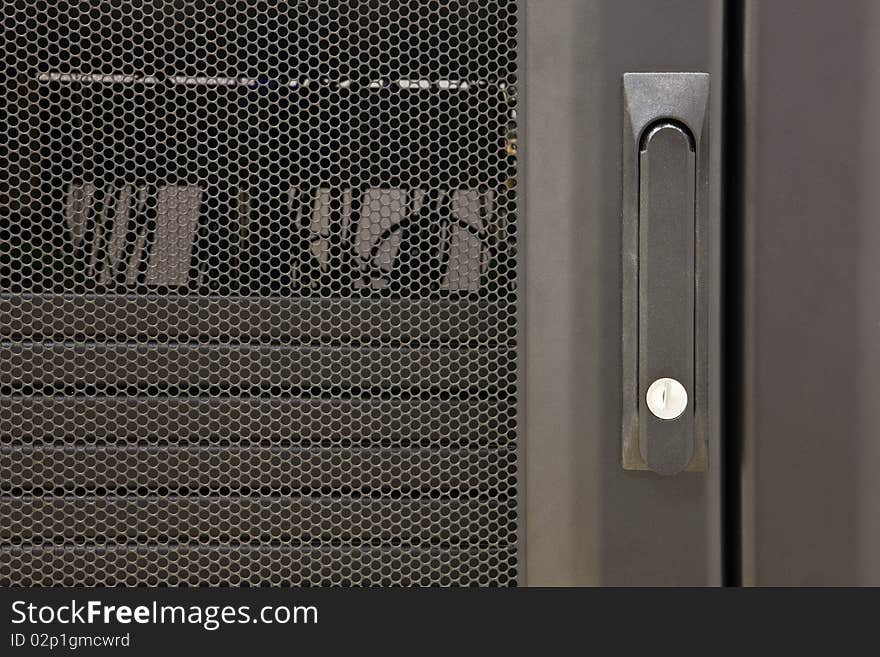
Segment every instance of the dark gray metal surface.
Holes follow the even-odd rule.
[[[712,75],[711,124],[720,125],[722,5],[721,1],[599,0],[533,0],[527,3],[526,43],[527,63],[525,169],[527,232],[527,520],[527,580],[529,584],[682,585],[719,584],[721,575],[720,512],[720,467],[672,478],[620,468],[621,362],[621,76],[627,71],[707,71]],[[718,130],[711,135],[710,192],[710,252],[717,253],[718,199]],[[717,306],[711,305],[710,354],[717,354]],[[709,408],[717,408],[717,379],[711,379]],[[716,444],[709,444],[712,464],[719,463]]]
[[[872,0],[833,2],[826,0],[750,0],[746,3],[745,68],[745,411],[743,462],[743,580],[748,585],[880,585],[880,422],[877,412],[880,389],[880,165],[880,68],[880,4]]]

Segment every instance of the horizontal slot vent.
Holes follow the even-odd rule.
[[[386,346],[432,343],[451,346],[472,344],[489,345],[507,342],[515,320],[510,308],[489,302],[464,299],[434,300],[310,299],[242,297],[238,298],[171,295],[0,295],[0,339],[43,341],[88,340],[122,342],[133,340],[163,342],[266,342],[309,345],[334,343],[348,345]]]
[[[395,349],[379,350],[321,347],[315,348],[281,347],[114,344],[7,344],[0,346],[0,385],[13,391],[29,387],[39,390],[47,388],[97,390],[170,390],[186,392],[214,390],[233,390],[251,393],[278,390],[358,389],[379,394],[383,389],[440,388],[450,392],[465,390],[477,384],[484,389],[513,384],[515,353],[506,351],[438,349]]]
[[[516,519],[513,502],[465,500],[432,501],[271,498],[227,498],[223,499],[166,497],[156,498],[25,498],[0,498],[0,514],[5,520],[0,530],[0,545],[60,546],[83,545],[95,546],[153,544],[176,545],[182,544],[317,545],[452,547],[473,546],[491,547],[515,537],[503,534],[503,528]]]
[[[124,494],[196,494],[208,491],[224,494],[284,494],[363,496],[488,496],[506,497],[511,496],[516,462],[515,454],[507,451],[348,449],[327,450],[283,448],[273,449],[201,449],[197,448],[129,449],[98,448],[92,450],[44,448],[3,448],[0,452],[0,493],[16,495],[42,493],[56,494],[106,492]]]
[[[297,398],[250,398],[208,397],[190,398],[164,397],[0,397],[0,445],[66,444],[71,445],[215,445],[219,444],[256,445],[343,446],[347,445],[411,447],[416,446],[481,447],[504,446],[515,434],[516,422],[515,409],[508,401],[376,400],[320,400]]]
[[[7,584],[15,572],[14,582],[22,586],[133,586],[141,583],[150,586],[278,586],[282,585],[299,586],[510,586],[516,583],[516,552],[512,549],[474,549],[452,550],[383,548],[255,548],[248,546],[218,548],[206,546],[198,548],[148,547],[132,548],[0,548],[0,584]]]

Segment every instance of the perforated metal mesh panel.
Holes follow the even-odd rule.
[[[0,1],[3,25],[0,145],[0,585],[513,585],[517,577],[517,261],[516,152],[517,10],[513,0],[369,0],[279,2],[195,0]]]

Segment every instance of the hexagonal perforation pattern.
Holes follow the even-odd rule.
[[[517,29],[515,0],[302,0],[283,3],[254,0],[0,0],[3,27],[0,149],[0,585],[514,585],[518,569]]]

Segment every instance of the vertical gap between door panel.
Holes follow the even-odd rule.
[[[722,480],[722,544],[723,582],[725,586],[738,587],[742,582],[742,544],[741,473],[743,421],[743,268],[744,92],[744,0],[727,0],[725,4],[724,27],[724,86],[722,152],[722,290],[721,312],[722,320],[722,406],[721,410]]]

